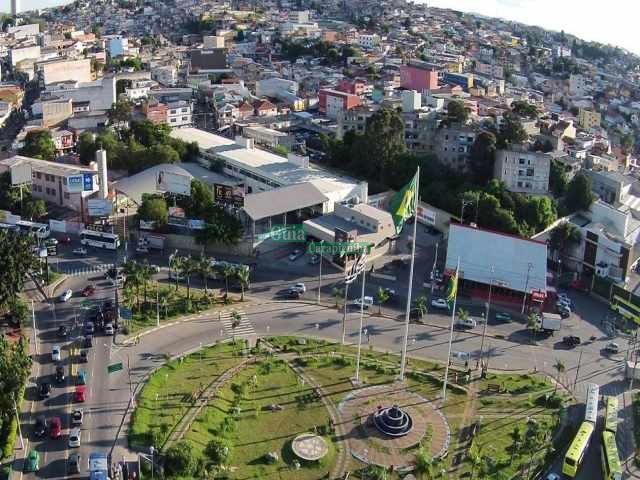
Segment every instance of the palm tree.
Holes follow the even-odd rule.
[[[235,332],[236,328],[240,325],[242,318],[240,313],[235,310],[233,310],[231,314],[231,318],[232,340],[234,344],[235,342]]]
[[[205,290],[205,294],[208,294],[208,280],[214,271],[211,263],[211,259],[201,254],[197,261],[197,265],[198,271],[202,278]]]
[[[146,309],[147,301],[147,291],[148,283],[152,276],[152,270],[148,262],[146,260],[140,264],[138,268],[139,276],[141,282],[143,287],[143,291],[144,299],[143,304]]]
[[[340,300],[345,297],[344,296],[344,290],[338,287],[333,287],[331,295],[335,300],[335,306],[338,307],[339,301]]]
[[[462,308],[459,308],[458,311],[458,318],[463,321],[465,321],[469,319],[470,318],[469,313],[468,311]]]
[[[560,374],[564,373],[566,368],[564,364],[561,360],[557,359],[556,358],[556,362],[553,366],[557,373],[556,379],[556,383],[554,391],[554,396],[557,391],[557,389],[559,382]]]
[[[381,287],[379,287],[377,291],[377,299],[379,306],[379,314],[381,314],[382,305],[388,301],[390,297],[390,296],[387,290],[386,290]]]
[[[527,319],[527,328],[533,332],[533,343],[535,344],[536,333],[537,333],[539,326],[539,320],[537,315],[533,312],[532,312],[528,314]]]
[[[138,311],[140,311],[140,287],[142,280],[140,265],[134,261],[128,261],[123,267],[123,272],[125,275],[125,285],[130,287],[135,290],[136,303]]]
[[[574,246],[580,244],[582,237],[581,232],[576,225],[566,222],[560,225],[551,231],[549,239],[549,244],[558,257],[567,255],[569,250]]]
[[[236,277],[240,285],[241,289],[241,301],[244,301],[244,295],[245,289],[248,289],[250,284],[250,272],[248,267],[242,267],[236,271]]]
[[[421,295],[421,296],[417,298],[415,302],[415,306],[418,310],[420,313],[421,318],[427,311],[427,298],[423,295]]]
[[[190,301],[190,283],[191,275],[196,271],[198,264],[190,255],[184,258],[182,263],[180,272],[186,277],[187,285],[187,297]]]
[[[222,274],[223,274],[225,281],[225,296],[229,295],[228,294],[229,288],[229,278],[234,274],[234,270],[231,266],[225,265],[223,268]]]
[[[184,257],[178,256],[177,255],[172,257],[170,261],[170,268],[172,268],[175,274],[176,283],[175,286],[175,290],[177,293],[179,286],[178,282],[179,280],[180,272],[181,272],[184,261]]]

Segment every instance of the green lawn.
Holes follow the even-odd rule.
[[[132,418],[129,439],[130,445],[141,446],[154,445],[158,447],[162,446],[173,428],[193,403],[192,395],[205,388],[227,370],[241,362],[243,358],[237,354],[242,350],[240,342],[235,346],[229,343],[222,343],[202,350],[186,357],[181,361],[171,361],[153,374],[138,397],[137,405]]]
[[[194,424],[185,438],[204,457],[207,443],[215,437],[226,437],[233,446],[229,478],[236,479],[276,478],[284,480],[321,479],[328,473],[334,461],[335,454],[329,436],[325,437],[330,446],[330,452],[323,460],[302,465],[300,471],[293,468],[294,457],[290,448],[290,441],[299,434],[316,429],[326,435],[330,417],[321,402],[312,396],[308,385],[302,385],[295,374],[284,362],[277,360],[267,360],[257,365],[253,365],[242,371],[220,393],[217,399],[208,406]],[[269,452],[276,452],[281,459],[277,462],[269,465],[262,457]],[[283,411],[265,411],[264,407],[275,404],[282,406]],[[252,387],[252,378],[257,378],[257,385]]]

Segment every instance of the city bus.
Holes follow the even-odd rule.
[[[601,462],[604,480],[622,480],[622,471],[615,437],[615,433],[605,430],[602,435],[601,454]]]
[[[120,246],[120,240],[117,234],[84,229],[80,232],[81,244],[85,246],[89,246],[114,250]]]
[[[582,462],[585,454],[588,449],[595,426],[592,422],[584,421],[581,425],[568,450],[565,456],[562,471],[563,474],[571,478],[575,477]]]
[[[605,430],[610,432],[615,435],[617,431],[618,399],[614,396],[607,396],[605,402]]]
[[[591,383],[586,385],[587,391],[586,395],[585,408],[585,416],[584,420],[596,425],[597,421],[598,412],[599,392],[599,385]]]
[[[628,300],[618,295],[614,294],[612,299],[610,303],[610,309],[616,312],[625,318],[633,321],[640,324],[640,307],[635,305]]]
[[[50,235],[50,229],[48,224],[37,223],[24,220],[19,220],[21,221],[16,222],[16,226],[22,234],[30,234],[36,236],[40,240],[47,239]]]

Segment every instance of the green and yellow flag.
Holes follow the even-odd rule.
[[[415,215],[417,202],[417,172],[411,181],[395,194],[391,200],[389,205],[389,209],[395,225],[396,230],[396,234],[400,234],[406,220]]]
[[[450,309],[451,309],[454,301],[457,295],[458,283],[458,274],[457,270],[449,279],[447,290],[447,295],[446,300]]]

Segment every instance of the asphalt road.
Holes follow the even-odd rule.
[[[107,376],[106,366],[111,362],[121,361],[130,366],[132,389],[139,389],[149,371],[164,362],[165,354],[174,355],[229,336],[217,315],[201,317],[145,335],[137,346],[112,346],[111,337],[96,336],[87,368],[89,375],[80,453],[84,472],[89,453],[93,451],[114,452],[113,460],[118,461],[125,455],[130,387],[127,369]],[[610,339],[601,331],[600,321],[606,314],[606,307],[585,296],[574,295],[575,314],[564,323],[563,330],[557,337],[540,338],[534,346],[523,323],[516,321],[506,324],[495,324],[491,315],[484,347],[490,358],[489,368],[512,370],[536,368],[554,375],[553,364],[559,359],[567,369],[559,380],[571,387],[575,381],[577,398],[581,398],[585,381],[599,383],[606,394],[618,394],[627,386],[623,379],[623,355],[605,356],[602,349]],[[290,334],[311,335],[339,341],[342,331],[342,312],[313,304],[275,302],[279,292],[293,281],[306,281],[308,290],[304,298],[315,301],[317,283],[316,268],[303,261],[289,262],[286,249],[275,257],[262,259],[253,275],[251,295],[260,301],[242,307],[244,318],[240,330],[260,335],[273,334]],[[48,478],[71,478],[66,472],[67,439],[73,387],[68,375],[66,383],[53,389],[51,398],[45,401],[37,400],[33,386],[27,393],[27,407],[33,413],[23,424],[23,430],[32,447],[41,452],[41,470],[37,476]],[[37,304],[36,313],[40,342],[33,381],[52,375],[55,369],[49,357],[53,344],[63,344],[63,356],[69,373],[69,344],[56,338],[56,328],[63,323],[71,327],[75,315],[82,316],[81,298],[75,296],[67,304]],[[113,252],[91,251],[87,257],[75,258],[70,253],[74,245],[60,247],[59,258],[51,260],[59,270],[71,274],[63,286],[78,292],[89,282],[99,287],[94,298],[113,297],[113,287],[104,280],[103,272],[113,260]],[[434,312],[425,317],[426,325],[411,324],[409,349],[411,355],[444,361],[447,355],[450,317]],[[402,340],[402,324],[399,320],[366,315],[362,326],[367,330],[363,340],[379,349],[399,352]],[[372,277],[367,280],[367,294],[374,295],[378,286],[388,286],[398,290],[398,297],[385,306],[385,313],[400,317],[406,300],[406,281],[401,268],[396,282]],[[35,440],[32,433],[32,424],[39,412],[49,417],[61,416],[64,428],[62,439]],[[473,363],[480,353],[482,326],[471,331],[455,332],[452,350],[471,353]],[[433,251],[425,247],[416,266],[416,281],[420,283],[433,264]],[[359,329],[359,312],[354,309],[348,315],[346,342],[356,343]],[[333,284],[338,283],[340,275],[324,264],[322,298],[328,299]],[[565,334],[579,334],[585,341],[579,349],[568,350],[558,341]],[[152,254],[149,261],[165,267],[166,259]],[[485,309],[482,304],[469,304],[473,315]],[[587,462],[597,462],[597,441]],[[595,478],[596,471],[588,468],[588,478]],[[583,354],[578,372],[578,362],[580,349]],[[360,292],[357,282],[350,291]],[[626,348],[626,341],[618,340],[622,347]],[[157,277],[165,280],[166,271]]]

